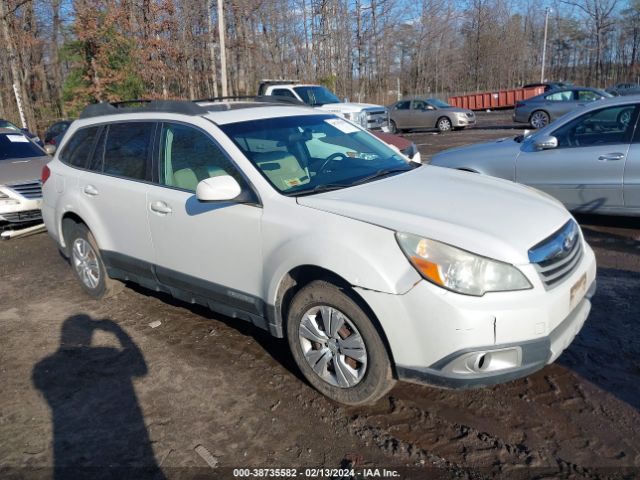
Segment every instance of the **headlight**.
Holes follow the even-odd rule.
[[[401,248],[412,264],[425,279],[444,288],[463,294],[481,296],[488,292],[523,290],[532,288],[530,283],[521,271],[512,265],[468,252],[436,241],[405,233],[396,233],[397,240]]]
[[[363,128],[367,128],[367,113],[363,111],[353,114],[353,118],[356,123],[360,124]]]

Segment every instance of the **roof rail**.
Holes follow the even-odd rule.
[[[162,100],[137,99],[110,103],[105,102],[87,105],[80,114],[79,119],[124,113],[159,112],[174,113],[188,115],[202,115],[207,113],[207,110],[196,104],[190,101],[180,100]]]
[[[296,105],[307,105],[303,102],[293,97],[284,97],[268,95],[258,95],[256,96],[232,96],[216,97],[193,100],[193,102],[197,104],[202,103],[209,103],[233,101],[245,101],[263,103],[271,103],[275,104],[280,103],[284,103]]]

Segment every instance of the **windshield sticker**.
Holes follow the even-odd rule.
[[[343,132],[347,134],[358,132],[359,130],[357,127],[349,123],[342,119],[338,118],[334,118],[332,119],[326,119],[325,122]]]
[[[10,142],[15,143],[29,143],[29,141],[25,136],[21,135],[13,135],[11,134],[6,136],[8,138]]]

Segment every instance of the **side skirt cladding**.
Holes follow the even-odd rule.
[[[101,254],[109,277],[120,280],[132,282],[150,290],[164,292],[179,300],[189,303],[205,306],[211,310],[230,317],[247,321],[277,337],[282,337],[282,327],[275,322],[274,313],[275,307],[266,304],[261,298],[211,282],[115,252],[102,250]]]

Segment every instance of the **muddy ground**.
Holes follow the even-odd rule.
[[[260,467],[298,467],[298,477],[304,477],[304,467],[336,468],[355,458],[358,468],[400,468],[405,478],[640,478],[640,220],[579,217],[599,260],[598,290],[587,325],[556,363],[529,377],[486,390],[448,391],[401,383],[374,407],[348,408],[331,403],[308,386],[297,371],[284,343],[246,324],[131,286],[115,297],[98,302],[89,299],[74,280],[69,268],[46,234],[0,243],[0,478],[52,478],[52,465],[82,465],[85,469],[58,470],[58,478],[210,478],[233,477],[233,468]],[[481,115],[481,128],[441,135],[424,132],[407,134],[419,147],[424,158],[446,147],[520,133],[521,129],[510,128],[508,115]]]

